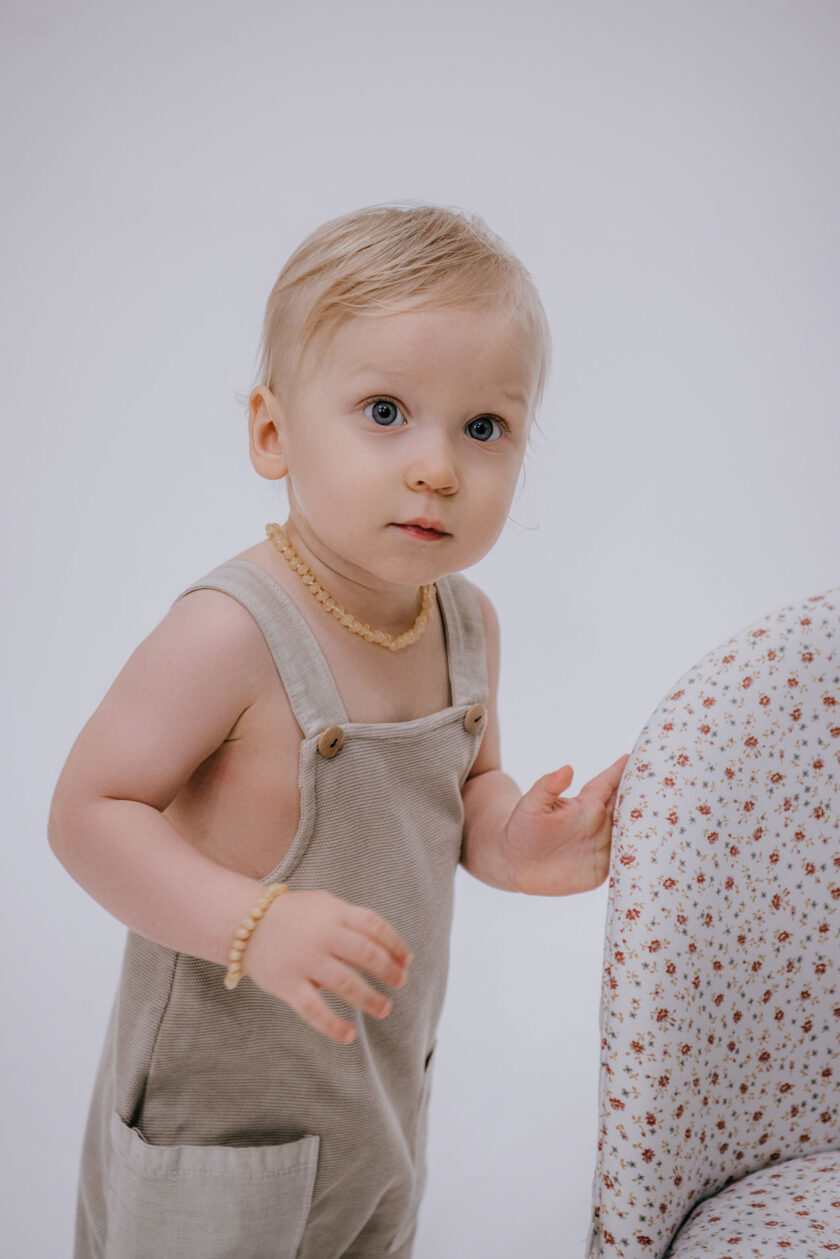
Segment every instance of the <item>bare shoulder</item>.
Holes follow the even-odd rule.
[[[256,702],[269,651],[258,627],[243,604],[223,592],[201,587],[180,597],[131,655],[73,744],[55,790],[53,803],[103,796],[138,800],[162,810],[167,807],[202,762],[223,743],[243,713]]]
[[[231,711],[239,708],[240,713],[256,701],[267,671],[273,671],[273,664],[263,633],[251,613],[237,598],[222,591],[207,587],[201,587],[180,597],[169,609],[163,619],[140,647],[146,650],[159,650],[171,654],[171,663],[179,669],[186,669],[187,681],[201,675],[206,683],[210,680],[222,706]]]
[[[171,637],[176,642],[198,642],[211,652],[218,652],[235,657],[240,667],[247,667],[249,663],[249,648],[261,647],[267,654],[267,648],[262,632],[252,615],[239,599],[222,591],[208,587],[200,587],[182,596],[172,605],[152,635]]]

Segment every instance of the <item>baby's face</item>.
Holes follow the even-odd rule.
[[[292,518],[303,537],[386,583],[419,585],[475,564],[493,545],[507,518],[526,447],[537,376],[536,352],[522,327],[498,308],[464,307],[356,317],[341,326],[319,355],[306,356],[289,393],[279,400],[281,439],[289,471]],[[437,525],[444,535],[423,537],[399,526],[418,518]]]

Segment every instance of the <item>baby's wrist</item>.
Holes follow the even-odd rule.
[[[251,939],[274,900],[279,896],[289,891],[288,884],[276,882],[261,886],[261,893],[238,927],[232,939],[227,959],[227,970],[223,981],[226,988],[232,990],[246,973],[250,973],[246,965],[246,957]]]

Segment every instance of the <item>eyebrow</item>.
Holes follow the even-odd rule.
[[[524,394],[519,391],[512,392],[504,389],[500,389],[500,394],[511,401],[520,403],[522,406],[526,405],[527,400]]]
[[[371,363],[363,365],[351,373],[350,380],[371,373],[384,376],[398,377],[405,374],[400,368],[389,365],[388,367]],[[511,391],[500,388],[499,393],[508,400],[523,406],[527,406],[527,397],[520,391]]]
[[[400,369],[390,365],[384,366],[380,363],[367,363],[357,368],[351,374],[351,378],[369,373],[380,374],[387,374],[400,375]]]

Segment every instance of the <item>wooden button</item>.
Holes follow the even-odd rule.
[[[479,732],[483,727],[486,715],[486,711],[484,706],[479,703],[470,707],[466,713],[464,719],[464,727],[467,732],[472,733]]]
[[[318,751],[326,758],[333,758],[340,750],[344,741],[344,734],[340,726],[330,726],[323,731],[318,740]]]

